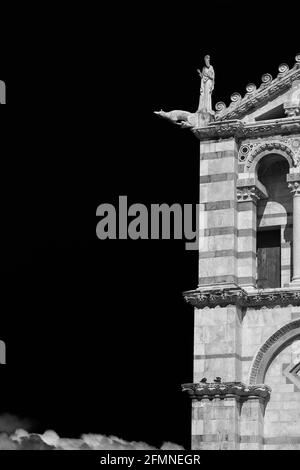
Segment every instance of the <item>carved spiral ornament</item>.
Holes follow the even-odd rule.
[[[280,67],[278,69],[280,74],[284,74],[288,72],[289,70],[289,66],[287,64],[284,63],[278,66]]]
[[[231,97],[231,101],[234,102],[239,102],[242,98],[240,94],[236,92],[232,94]]]
[[[248,94],[254,93],[256,90],[256,85],[252,83],[250,83],[246,86],[246,90]]]
[[[217,103],[216,103],[215,107],[216,111],[220,111],[219,112],[224,110],[225,108],[226,110],[226,104],[223,102],[219,102]]]
[[[271,83],[273,79],[271,74],[267,73],[265,73],[262,77],[262,79],[261,79],[264,84],[266,84]]]

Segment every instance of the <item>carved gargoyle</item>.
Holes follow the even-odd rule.
[[[166,112],[162,110],[158,111],[153,112],[160,116],[173,122],[174,123],[183,127],[197,127],[198,121],[197,114],[195,113],[191,113],[187,111],[179,110],[175,110],[168,112]]]

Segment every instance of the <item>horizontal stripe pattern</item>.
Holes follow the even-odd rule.
[[[203,203],[199,202],[204,206],[205,211],[212,211],[221,210],[232,209],[236,208],[236,202],[232,200],[222,200],[224,201],[207,202]]]
[[[255,285],[257,280],[252,277],[238,277],[234,275],[223,275],[219,276],[199,277],[199,285],[203,286],[204,285],[210,285],[221,284],[234,283],[238,285]]]
[[[251,228],[252,229],[238,229],[232,226],[225,226],[223,227],[216,227],[208,228],[201,230],[200,228],[200,234],[205,237],[213,236],[230,235],[232,234],[238,237],[256,237],[256,230]]]
[[[200,184],[211,183],[216,182],[227,181],[231,181],[237,179],[237,177],[236,173],[217,173],[219,174],[205,175],[200,176]]]
[[[232,256],[232,257],[244,259],[247,258],[251,258],[256,259],[256,252],[249,251],[239,252],[235,250],[229,249],[227,250],[219,250],[204,252],[199,252],[199,259],[203,259],[221,257],[228,257]]]
[[[215,160],[227,158],[237,158],[237,154],[235,151],[231,150],[224,150],[226,151],[207,152],[200,152],[200,161],[207,160]]]
[[[208,359],[208,360],[212,359],[216,359],[223,358],[221,359],[228,358],[233,358],[238,359],[238,360],[247,362],[248,361],[252,361],[253,357],[254,356],[245,356],[243,357],[236,353],[226,353],[222,354],[218,354],[198,355],[194,355],[194,360],[201,360]]]

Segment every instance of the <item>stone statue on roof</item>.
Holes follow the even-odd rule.
[[[215,74],[214,69],[210,63],[210,56],[206,55],[204,58],[205,64],[201,72],[198,68],[197,71],[201,79],[200,93],[200,97],[199,104],[197,112],[206,112],[214,115],[212,108],[212,92],[214,88],[215,78]]]

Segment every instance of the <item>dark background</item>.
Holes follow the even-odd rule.
[[[263,72],[277,76],[279,63],[285,62],[293,67],[295,54],[299,52],[297,2],[285,2],[278,8],[274,2],[201,2],[169,5],[115,6],[97,13],[86,11],[77,22],[69,11],[68,21],[60,16],[56,27],[39,24],[39,34],[27,35],[11,44],[12,52],[3,56],[0,78],[6,80],[8,104],[1,113],[1,324],[0,337],[7,344],[7,365],[1,367],[1,411],[32,419],[36,432],[54,428],[61,436],[76,436],[88,432],[115,435],[127,440],[144,441],[159,447],[166,440],[190,447],[190,402],[181,392],[180,383],[192,381],[193,311],[182,299],[182,291],[197,287],[197,252],[185,251],[185,242],[168,240],[98,240],[95,235],[97,206],[105,202],[117,205],[119,195],[126,195],[129,203],[197,204],[199,180],[199,143],[192,133],[158,118],[152,111],[179,109],[195,111],[198,105],[200,81],[195,69],[203,66],[203,55],[210,54],[216,75],[213,103],[221,100],[229,104],[231,94],[237,90],[243,95],[249,81],[259,86]]]

